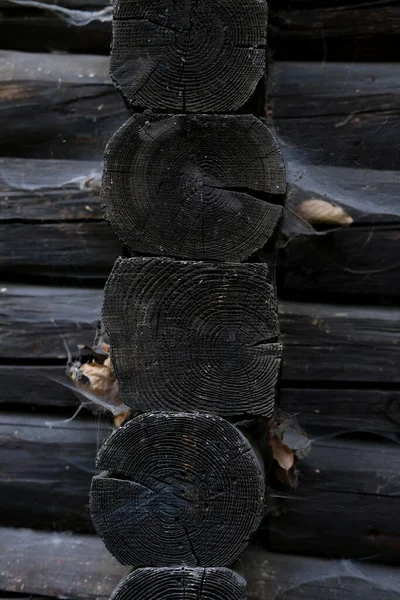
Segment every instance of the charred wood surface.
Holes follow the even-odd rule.
[[[138,258],[117,261],[105,288],[102,319],[110,340],[112,364],[119,382],[121,398],[128,405],[138,410],[196,410],[224,415],[255,414],[269,416],[273,413],[282,347],[276,341],[279,334],[276,294],[267,265],[241,265],[233,263],[218,265],[214,263]]]
[[[93,478],[90,499],[90,510],[94,526],[110,552],[123,564],[142,566],[167,566],[171,564],[194,566],[227,566],[243,553],[251,536],[260,524],[264,511],[265,489],[263,468],[250,444],[240,431],[220,417],[190,413],[145,413],[133,419],[110,436],[99,451],[96,466],[104,472]]]
[[[63,423],[60,418],[50,417],[45,414],[38,416],[30,416],[3,413],[0,419],[0,521],[2,525],[11,525],[54,530],[93,531],[88,508],[90,483],[91,477],[95,474],[94,457],[102,439],[109,434],[109,427],[105,424],[99,427],[95,419],[77,419],[69,423]]]
[[[72,535],[65,533],[54,534],[23,529],[0,528],[0,586],[7,592],[16,592],[34,595],[61,597],[67,600],[107,600],[122,577],[126,574],[127,568],[119,565],[109,554],[98,537],[87,535]],[[302,597],[314,600],[373,600],[378,597],[383,600],[393,600],[399,593],[399,573],[397,567],[361,562],[297,556],[269,552],[259,547],[250,547],[246,552],[242,561],[235,565],[236,571],[248,579],[248,600],[297,600]],[[22,573],[28,576],[25,581]],[[8,552],[11,547],[14,553]]]
[[[159,0],[147,6],[121,0],[114,5],[112,28],[113,32],[110,71],[115,84],[134,107],[173,112],[230,112],[236,110],[248,101],[265,74],[267,21],[267,2],[255,0],[226,0],[216,3],[209,0],[203,0],[194,5],[188,0],[177,4],[170,0]]]
[[[290,302],[279,302],[279,313],[284,347],[283,360],[283,380],[307,381],[378,382],[393,383],[399,381],[398,361],[399,309],[392,307],[368,307]],[[10,360],[67,360],[64,339],[72,350],[79,344],[93,342],[96,324],[100,318],[103,291],[96,289],[6,285],[1,289],[0,298],[2,318],[0,322],[2,341],[0,358]]]
[[[400,499],[399,492],[399,467],[400,455],[397,440],[384,442],[377,440],[359,441],[352,439],[324,439],[324,435],[318,440],[318,429],[314,435],[313,449],[310,456],[299,465],[300,472],[298,492],[289,500],[287,493],[269,520],[269,532],[270,548],[275,551],[284,551],[342,558],[371,558],[375,561],[399,563],[399,521],[393,516],[397,514]]]
[[[351,1],[325,5],[315,2],[301,5],[296,2],[291,3],[275,0],[272,4],[270,14],[270,27],[269,46],[278,60],[292,60],[296,57],[305,60],[332,61],[336,60],[373,61],[398,61],[400,57],[398,50],[400,35],[400,9],[396,0],[390,0],[384,4],[379,0],[359,4]]]
[[[360,432],[385,433],[400,433],[400,392],[396,390],[371,389],[369,385],[366,389],[355,389],[347,388],[343,389],[321,388],[294,388],[284,387],[280,391],[280,400],[279,405],[282,410],[290,414],[296,414],[307,432],[310,428],[323,426],[327,428],[355,433]]]
[[[181,599],[194,600],[246,600],[246,581],[238,573],[222,567],[195,568],[181,567],[159,567],[157,568],[139,568],[122,581],[112,593],[110,600],[128,600],[132,598],[140,598],[144,600],[152,600],[156,598],[162,600],[172,599],[177,600]]]
[[[269,130],[252,116],[174,116],[150,115],[146,114],[134,116],[125,123],[113,137],[106,149],[102,196],[105,207],[105,215],[116,233],[133,252],[145,255],[164,255],[189,259],[236,261],[245,260],[266,244],[272,237],[281,218],[286,187],[284,166],[278,146]]]
[[[381,301],[386,298],[394,300],[400,298],[400,260],[399,256],[400,236],[400,226],[389,226],[383,227],[365,226],[352,229],[338,228],[324,235],[296,237],[283,247],[280,258],[282,271],[281,294],[291,298],[316,298],[330,300],[334,297],[339,298],[347,293],[342,288],[350,295],[360,298],[365,304],[367,297],[374,297]]]

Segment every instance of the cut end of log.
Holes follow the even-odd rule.
[[[178,2],[157,0],[149,5],[125,0],[119,0],[114,7],[113,32],[110,72],[115,84],[134,107],[168,111],[209,112],[231,112],[241,107],[253,94],[258,83],[265,76],[266,51],[267,3],[263,0],[223,0],[217,3],[210,0],[203,0],[194,4],[189,0]]]
[[[235,572],[222,567],[206,568],[171,567],[160,567],[158,568],[143,568],[137,569],[120,583],[111,596],[110,600],[130,600],[134,599],[145,600],[202,600],[246,600],[246,581]]]
[[[193,413],[148,413],[133,419],[112,434],[106,441],[98,454],[97,467],[105,471],[93,478],[90,502],[91,514],[94,526],[110,552],[123,564],[138,566],[156,566],[185,565],[193,567],[202,566],[226,566],[232,564],[244,551],[251,536],[259,526],[264,512],[265,488],[263,468],[249,442],[238,429],[220,417]]]
[[[101,196],[106,218],[115,232],[134,255],[153,256],[167,256],[177,258],[239,262],[247,260],[271,241],[281,221],[286,188],[284,163],[275,138],[266,126],[251,115],[235,116],[179,115],[173,116],[144,114],[132,116],[117,132],[107,146]]]
[[[103,307],[103,322],[110,339],[112,364],[119,383],[120,394],[124,403],[137,411],[170,410],[175,411],[190,410],[226,415],[256,414],[268,417],[273,413],[282,349],[278,342],[279,326],[275,289],[266,264],[224,264],[175,260],[163,258],[118,259],[106,286]]]

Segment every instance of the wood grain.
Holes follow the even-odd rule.
[[[282,380],[307,381],[378,382],[393,383],[399,381],[398,359],[399,311],[396,307],[364,307],[293,302],[279,302],[279,313],[284,347]],[[0,294],[1,321],[0,328],[2,339],[0,358],[9,360],[66,360],[67,356],[62,335],[72,350],[79,344],[93,342],[96,324],[100,317],[103,291],[96,289],[5,285]]]
[[[106,218],[116,233],[133,254],[164,256],[198,260],[243,261],[267,244],[274,234],[281,219],[286,187],[284,166],[279,149],[271,132],[253,116],[151,115],[145,114],[133,115],[117,132],[106,147],[102,195]]]
[[[94,536],[63,533],[54,534],[23,529],[0,528],[0,585],[4,591],[47,596],[62,597],[68,600],[107,600],[120,579],[126,574],[127,568],[119,565],[108,553],[99,539]],[[299,596],[315,600],[373,600],[378,597],[383,600],[392,600],[399,592],[398,567],[361,562],[297,556],[269,552],[259,547],[251,546],[246,552],[243,559],[236,566],[237,571],[248,579],[248,600],[297,600]],[[8,551],[13,548],[13,557]]]
[[[94,526],[110,552],[123,564],[141,566],[168,566],[172,564],[192,566],[228,566],[243,553],[251,536],[259,526],[264,512],[265,488],[263,468],[250,444],[240,431],[223,419],[214,415],[194,413],[149,412],[133,419],[113,433],[102,446],[97,457],[96,467],[104,471],[93,478],[90,497],[90,511]]]
[[[177,4],[170,0],[159,0],[147,6],[120,0],[113,7],[113,40],[111,54],[110,73],[117,87],[134,107],[171,112],[231,112],[237,110],[248,101],[265,74],[267,22],[267,3],[254,0],[223,0],[217,3],[207,0],[203,0],[194,5],[188,0]]]
[[[269,416],[273,413],[282,347],[276,341],[279,334],[276,293],[267,265],[227,263],[222,264],[154,258],[136,258],[117,261],[105,288],[102,319],[111,344],[111,361],[119,382],[121,398],[125,404],[139,411],[159,410],[198,411],[224,415],[255,414]]]

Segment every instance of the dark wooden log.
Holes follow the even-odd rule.
[[[119,584],[111,596],[110,600],[128,600],[132,598],[139,598],[145,600],[152,600],[156,598],[162,600],[170,599],[205,600],[246,600],[246,581],[235,572],[222,567],[194,568],[183,567],[141,568],[137,569]]]
[[[1,226],[0,257],[0,274],[4,277],[8,272],[13,278],[17,275],[42,275],[48,277],[65,277],[76,280],[85,279],[105,280],[116,258],[122,254],[123,250],[122,244],[115,238],[106,222],[88,220],[83,222],[44,224],[9,223]]]
[[[288,387],[285,383],[279,394],[279,404],[281,409],[290,414],[296,414],[307,432],[309,428],[321,426],[322,421],[326,428],[356,432],[399,433],[400,421],[400,394],[397,390],[375,389],[355,389],[349,388],[339,389]],[[82,400],[86,402],[86,398],[76,395],[73,388],[67,387],[68,381],[65,376],[65,366],[35,366],[1,365],[0,370],[0,406],[16,410],[22,408],[37,412],[38,407],[52,409],[76,409]],[[84,341],[92,341],[86,337]]]
[[[275,551],[285,551],[343,558],[372,558],[376,561],[399,563],[400,526],[395,516],[399,510],[400,497],[399,474],[400,455],[398,443],[383,443],[372,438],[366,442],[347,439],[325,439],[323,434],[319,440],[317,432],[310,438],[314,438],[312,454],[299,464],[300,475],[298,491],[292,498],[286,493],[275,513],[269,520],[269,538],[270,548]]]
[[[284,387],[280,392],[279,405],[282,410],[290,414],[296,414],[307,432],[312,427],[318,427],[322,425],[327,428],[353,432],[400,433],[400,392],[396,390],[367,389],[355,389],[295,388]]]
[[[389,225],[385,227],[359,227],[352,229],[339,228],[324,235],[296,237],[286,244],[281,254],[282,277],[280,289],[281,294],[291,298],[303,298],[332,300],[347,294],[365,299],[367,296],[379,298],[379,300],[400,298],[400,263],[398,251],[400,239],[400,229],[398,225],[393,227]]]
[[[79,344],[86,343],[92,344],[95,335],[96,325],[100,317],[102,298],[102,292],[98,290],[71,288],[62,288],[39,286],[29,286],[7,285],[0,289],[0,329],[2,338],[1,351],[1,358],[24,360],[35,358],[42,360],[61,360],[66,361],[68,357],[67,348],[73,352]]]
[[[273,235],[281,218],[286,185],[284,167],[279,149],[270,131],[253,116],[174,116],[150,115],[146,113],[134,116],[125,123],[107,145],[102,192],[106,218],[117,234],[132,251],[144,255],[164,255],[189,259],[207,260],[242,261],[264,246]]]
[[[302,556],[293,556],[285,554],[271,553],[256,547],[249,547],[238,570],[246,575],[248,583],[248,600],[296,600],[304,598],[308,600],[374,600],[378,598],[384,600],[391,600],[399,595],[399,569],[393,566],[372,564],[368,562],[340,560],[320,559]]]
[[[42,159],[103,159],[103,155],[105,144],[118,127],[126,120],[128,113],[120,97],[113,87],[107,74],[108,58],[86,55],[73,57],[68,56],[1,51],[0,58],[5,62],[0,77],[3,93],[0,102],[1,111],[0,150],[1,156],[12,157],[12,156]],[[0,31],[4,23],[3,18],[0,24]],[[85,38],[81,30],[81,39]]]
[[[0,588],[6,592],[35,594],[47,597],[53,596],[70,600],[107,600],[122,576],[126,574],[127,568],[119,565],[109,554],[96,536],[62,533],[54,534],[23,529],[0,528]],[[297,600],[302,597],[314,600],[392,600],[399,595],[399,571],[396,567],[372,563],[288,555],[268,552],[260,547],[251,546],[246,552],[242,560],[234,568],[248,579],[248,600]]]
[[[127,572],[127,568],[122,566],[108,553],[99,539],[93,535],[72,535],[66,532],[57,533],[33,531],[32,529],[17,529],[0,527],[0,589],[9,592],[14,592],[77,600],[107,600],[115,587]]]
[[[91,161],[23,159],[13,158],[0,158],[0,223],[17,222],[35,223],[73,221],[87,221],[102,220],[99,197],[102,163]]]
[[[399,349],[398,342],[400,315],[398,309],[393,307],[361,307],[345,305],[331,305],[291,302],[279,303],[279,313],[284,344],[283,367],[283,381],[314,381],[313,385],[323,381],[347,382],[392,383],[399,382]],[[97,289],[48,287],[42,286],[19,286],[6,284],[0,291],[0,330],[2,342],[0,349],[0,359],[24,361],[43,359],[50,361],[67,359],[63,336],[72,352],[81,343],[92,344],[102,302],[102,291]]]
[[[288,380],[322,382],[320,381],[375,382],[381,381],[390,382],[399,381],[399,374],[397,354],[399,330],[398,326],[400,315],[398,308],[359,307],[355,306],[285,302],[281,302],[279,312],[284,346],[282,379]]]
[[[63,422],[61,417],[52,417],[45,414],[38,416],[26,416],[22,414],[2,413],[0,421],[0,521],[2,525],[24,526],[38,529],[67,530],[88,532],[93,531],[88,508],[88,498],[91,478],[95,473],[94,458],[102,439],[112,430],[105,421],[99,421],[94,418],[76,419],[71,422]]]
[[[65,373],[66,369],[64,366],[44,366],[0,365],[0,404],[2,408],[20,407],[26,409],[30,407],[36,412],[37,407],[45,407],[51,409],[67,408],[76,409],[83,398],[74,392],[73,386],[68,387],[69,383]],[[75,348],[70,349],[75,352]]]
[[[107,22],[101,22],[95,18],[87,24],[82,26],[75,25],[59,16],[32,8],[23,7],[15,6],[2,11],[2,18],[0,22],[0,37],[3,49],[45,53],[57,51],[79,53],[86,53],[109,55],[111,39],[111,19]]]
[[[156,258],[118,259],[105,288],[102,320],[110,341],[112,364],[119,383],[121,397],[126,404],[137,410],[196,410],[224,415],[255,414],[269,416],[273,413],[282,347],[276,341],[279,334],[279,328],[275,290],[266,265],[256,264],[248,265],[207,263]]]
[[[190,112],[230,112],[238,109],[248,101],[265,74],[267,21],[267,5],[265,1],[243,0],[233,3],[227,0],[217,3],[207,0],[203,0],[194,6],[189,0],[177,4],[171,0],[154,2],[149,7],[121,0],[114,5],[113,18],[113,41],[111,55],[110,72],[115,84],[134,107],[165,111]]]
[[[270,68],[269,104],[275,118],[308,117],[337,116],[340,123],[340,115],[346,116],[360,113],[387,112],[398,112],[400,107],[400,93],[398,82],[400,75],[400,65],[396,63],[392,64],[372,62],[371,63],[339,62],[327,63],[322,66],[320,62],[297,62],[273,62]]]
[[[265,491],[263,468],[247,439],[231,424],[217,416],[194,413],[146,413],[145,414],[133,419],[110,436],[99,452],[96,466],[106,471],[93,478],[90,500],[90,509],[94,526],[110,552],[123,564],[142,566],[168,566],[172,564],[192,566],[227,566],[243,553],[251,536],[259,526],[264,511]]]
[[[398,61],[400,56],[398,43],[400,36],[400,10],[397,1],[382,2],[378,0],[361,3],[351,1],[325,6],[315,2],[306,4],[276,2],[270,12],[270,26],[269,47],[275,51],[276,58],[280,60],[343,60]]]

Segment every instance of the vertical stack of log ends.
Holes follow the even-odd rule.
[[[281,355],[273,268],[275,247],[282,217],[286,185],[282,158],[273,135],[261,121],[266,74],[267,3],[263,0],[153,0],[117,0],[114,6],[111,76],[133,113],[107,145],[101,195],[106,218],[132,257],[116,261],[105,290],[102,320],[111,345],[111,360],[119,383],[121,398],[137,415],[107,438],[96,459],[101,473],[93,478],[90,501],[92,520],[107,549],[122,563],[136,568],[114,591],[113,600],[158,598],[207,599],[245,599],[246,583],[230,566],[240,557],[264,516],[266,499],[265,471],[258,451],[235,423],[257,417],[269,418],[273,412]]]

